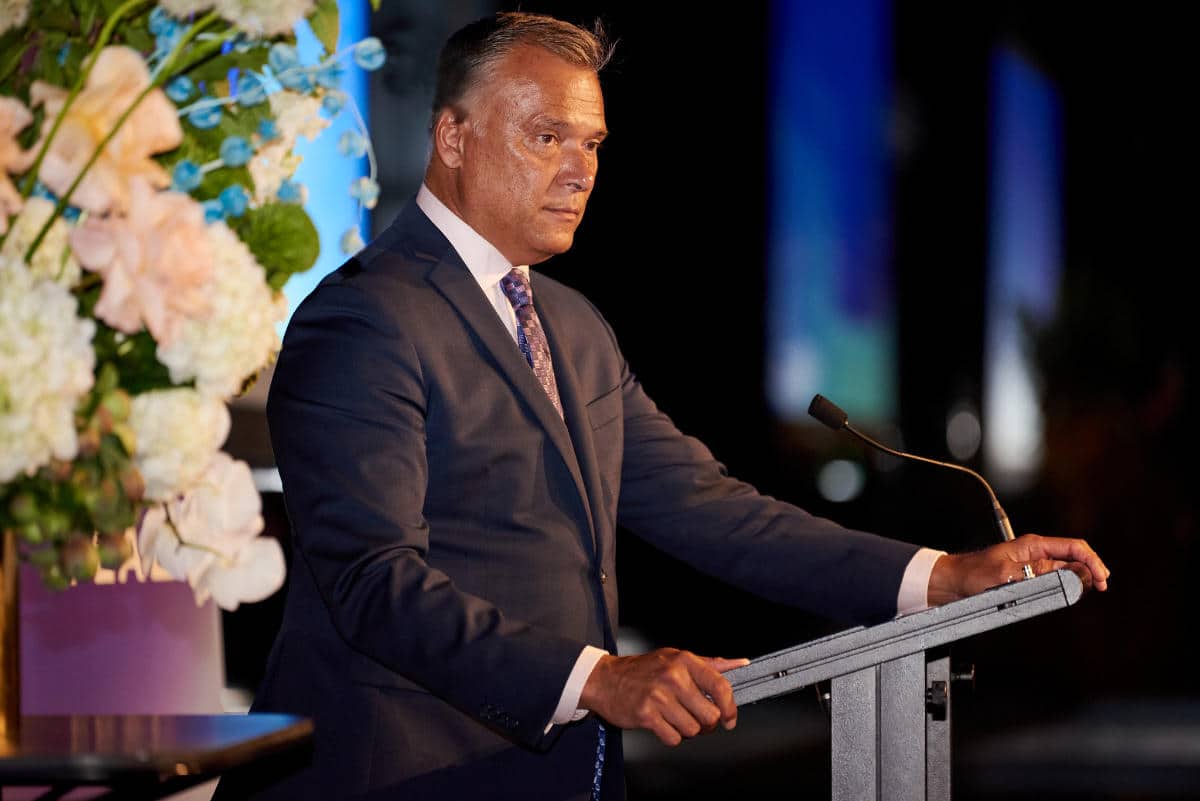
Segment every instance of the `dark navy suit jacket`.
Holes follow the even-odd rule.
[[[618,612],[614,546],[617,524],[699,569],[771,599],[841,619],[874,620],[894,614],[899,583],[916,546],[846,529],[761,494],[730,477],[700,442],[682,434],[642,391],[605,320],[582,295],[536,272],[532,275],[535,303],[550,345],[565,421],[559,417],[515,343],[455,250],[413,202],[381,236],[318,286],[293,314],[272,380],[267,413],[295,546],[283,621],[252,709],[311,716],[317,729],[312,766],[269,791],[279,799],[587,799],[596,743],[595,716],[545,732],[573,664],[586,643],[614,651]],[[619,733],[611,734],[606,765],[605,798],[623,797]],[[218,798],[237,795],[237,787],[223,782]]]

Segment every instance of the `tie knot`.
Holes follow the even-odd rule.
[[[532,289],[528,277],[521,270],[514,268],[500,280],[501,288],[516,310],[532,303]]]

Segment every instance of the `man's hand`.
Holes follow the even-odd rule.
[[[1085,587],[1105,591],[1110,572],[1087,542],[1083,540],[1025,534],[1013,540],[994,545],[980,551],[941,556],[935,564],[930,577],[927,598],[930,605],[938,605],[963,598],[1000,584],[1021,579],[1023,565],[1029,564],[1036,576],[1065,567],[1076,573]]]
[[[606,655],[595,665],[581,693],[579,704],[619,728],[642,728],[651,731],[666,745],[676,746],[683,740],[714,729],[719,723],[729,730],[736,725],[737,712],[730,683],[720,673],[747,664],[749,660],[700,657],[687,651],[665,648],[641,655],[623,657]]]

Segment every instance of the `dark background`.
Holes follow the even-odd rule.
[[[899,428],[909,451],[949,460],[943,430],[949,405],[964,394],[981,403],[987,216],[988,57],[999,42],[1014,46],[1053,80],[1064,103],[1064,273],[1059,318],[1036,339],[1047,415],[1046,462],[1033,491],[1001,498],[1017,530],[1088,538],[1112,569],[1112,588],[1063,611],[963,642],[954,650],[955,661],[976,667],[976,680],[955,690],[955,798],[1200,798],[1200,700],[1189,645],[1197,522],[1190,455],[1196,436],[1191,234],[1195,226],[1196,50],[1180,12],[1167,4],[900,3],[894,7],[895,119],[905,132],[892,179],[899,331]],[[586,24],[599,16],[619,41],[616,58],[603,77],[609,130],[598,182],[574,248],[541,268],[588,295],[613,324],[626,356],[652,397],[685,431],[701,438],[732,471],[764,491],[851,526],[955,551],[978,547],[995,539],[986,497],[969,479],[924,468],[870,469],[866,492],[851,504],[830,505],[816,495],[813,477],[818,458],[838,448],[874,466],[857,445],[773,421],[764,395],[765,198],[773,177],[766,153],[767,7],[746,2],[728,8],[643,2],[518,4]],[[828,797],[828,730],[814,689],[743,709],[739,728],[669,750],[638,734],[627,736],[631,798]],[[617,549],[623,625],[631,647],[679,646],[707,654],[754,656],[836,630],[842,625],[762,602],[682,566],[623,532]],[[418,187],[437,47],[454,28],[490,10],[488,3],[386,3],[371,24],[390,52],[388,65],[372,77],[371,120],[384,197],[373,221],[378,231]],[[253,689],[283,594],[226,616],[229,681]],[[287,541],[279,496],[266,496],[264,509],[275,534]],[[234,428],[244,435],[260,422],[243,413]]]

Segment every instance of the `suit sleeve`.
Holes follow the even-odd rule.
[[[622,359],[624,447],[617,521],[629,531],[700,570],[765,598],[835,619],[859,623],[877,622],[894,615],[903,572],[919,547],[844,527],[761,493],[749,485],[733,478],[700,441],[684,434],[653,403]]]
[[[426,564],[431,532],[422,512],[427,478],[425,423],[429,400],[418,355],[389,310],[362,287],[346,282],[324,284],[294,315],[273,377],[267,416],[299,559],[292,564],[309,571],[339,635],[351,648],[422,686],[462,710],[530,746],[547,746],[557,733],[544,734],[567,678],[584,645],[512,618],[485,599],[460,591],[447,575]]]

